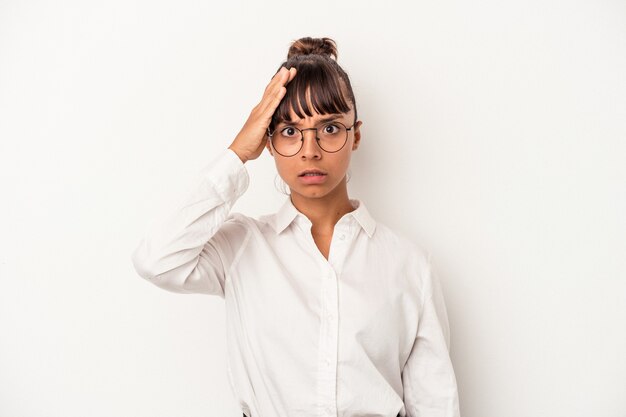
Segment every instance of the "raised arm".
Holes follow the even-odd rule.
[[[295,68],[288,70],[283,67],[272,78],[265,90],[262,99],[252,110],[247,120],[231,145],[217,156],[200,173],[197,183],[185,202],[144,236],[132,254],[133,265],[140,276],[167,290],[184,293],[203,293],[224,296],[226,273],[247,241],[246,237],[249,232],[243,217],[229,214],[232,206],[248,187],[249,177],[244,165],[246,161],[258,158],[267,142],[267,130],[274,112],[286,92],[285,85],[295,77]]]
[[[189,293],[203,293],[224,296],[225,270],[245,240],[246,230],[244,223],[236,221],[229,213],[233,204],[245,191],[249,183],[248,174],[242,162],[233,151],[226,149],[201,171],[196,185],[184,203],[142,238],[132,255],[132,262],[139,275],[158,286],[174,292]]]

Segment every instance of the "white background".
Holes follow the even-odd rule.
[[[105,2],[0,0],[0,376],[0,416],[126,417],[241,416],[227,381],[223,300],[215,297],[171,294],[140,279],[131,265],[131,252],[154,221],[178,205],[198,171],[233,140],[293,41],[302,36],[328,36],[338,41],[339,62],[351,76],[362,126],[362,144],[353,159],[350,196],[363,199],[374,217],[432,251],[444,288],[452,332],[452,348],[463,417],[626,417],[626,2],[602,0],[549,0],[448,2],[251,2],[114,0]],[[268,152],[248,164],[251,186],[233,209],[254,216],[275,211],[285,197],[275,189],[275,168]]]

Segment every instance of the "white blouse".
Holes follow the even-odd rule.
[[[200,171],[197,185],[186,202],[142,239],[132,256],[134,267],[140,276],[167,290],[183,293],[203,293],[220,296],[225,300],[227,326],[228,376],[235,397],[245,414],[252,417],[347,417],[366,416],[459,417],[457,386],[449,351],[449,326],[441,288],[425,251],[373,219],[360,200],[350,200],[355,210],[344,215],[334,227],[328,260],[321,254],[312,237],[310,220],[296,209],[288,197],[277,213],[255,219],[239,213],[229,213],[233,204],[248,189],[249,177],[245,166],[232,150],[226,149]]]

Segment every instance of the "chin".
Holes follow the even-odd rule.
[[[303,197],[308,198],[320,198],[325,196],[329,193],[327,191],[318,189],[316,190],[297,190],[291,189],[291,193],[293,194],[297,194]]]
[[[339,192],[338,185],[335,185],[335,187],[330,188],[327,183],[323,185],[309,185],[304,187],[300,186],[294,188],[290,187],[291,193],[293,194],[297,194],[305,198],[317,199],[327,197],[335,192]]]
[[[289,183],[285,181],[292,195],[298,195],[304,198],[318,199],[323,198],[335,193],[341,192],[342,181],[338,181],[337,183],[332,183],[326,182],[319,184],[308,184],[310,185],[303,184],[296,180],[297,181]]]

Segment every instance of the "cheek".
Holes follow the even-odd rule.
[[[343,171],[347,171],[348,167],[349,167],[351,155],[351,152],[352,151],[348,150],[344,153],[343,151],[339,154],[336,155],[336,160],[334,164],[335,167],[337,172]]]
[[[294,173],[296,169],[293,165],[293,162],[279,157],[275,157],[275,163],[278,174],[285,180],[290,178]]]

